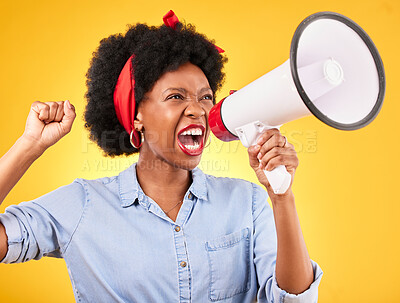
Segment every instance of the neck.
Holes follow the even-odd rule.
[[[175,167],[159,159],[154,159],[150,161],[147,161],[140,156],[136,168],[137,179],[144,193],[151,198],[164,209],[182,200],[192,181],[191,178],[191,172],[187,170]]]

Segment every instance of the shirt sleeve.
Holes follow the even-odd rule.
[[[84,185],[75,180],[72,184],[66,185],[35,200],[18,204],[7,207],[4,214],[0,214],[0,222],[4,225],[8,239],[8,251],[1,263],[16,263],[25,262],[33,259],[37,260],[44,256],[62,258],[64,253],[81,218],[86,204],[86,192]]]
[[[275,275],[275,269],[277,246],[277,242],[275,224],[272,210],[267,200],[268,196],[266,191],[256,184],[253,184],[253,213],[254,229],[253,233],[254,239],[254,260],[259,287],[257,295],[258,302],[279,303],[316,303],[318,299],[318,286],[322,277],[322,271],[316,262],[311,261],[314,272],[314,280],[310,287],[302,293],[297,295],[291,294],[279,288]]]

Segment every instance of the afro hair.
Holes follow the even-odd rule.
[[[114,107],[113,94],[120,72],[131,55],[135,54],[132,64],[134,72],[135,84],[134,92],[137,109],[145,94],[150,91],[156,82],[165,72],[177,70],[183,64],[189,62],[199,67],[205,75],[214,94],[222,87],[225,75],[222,70],[227,58],[219,54],[212,41],[208,40],[203,34],[197,33],[195,27],[189,24],[178,23],[175,29],[163,25],[159,27],[150,27],[144,24],[137,24],[129,27],[125,35],[120,34],[112,35],[100,41],[100,45],[93,54],[86,77],[87,91],[85,95],[87,102],[86,109],[84,114],[85,126],[90,132],[90,139],[97,143],[106,156],[130,155],[139,151],[130,144],[130,137],[118,120]]]

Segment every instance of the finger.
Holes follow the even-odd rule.
[[[66,133],[70,132],[74,120],[76,116],[75,109],[75,108],[68,100],[64,102],[64,115],[60,123],[65,133]]]
[[[45,122],[50,123],[55,121],[55,119],[57,112],[58,108],[58,104],[55,102],[45,102],[49,107],[49,115],[47,120],[45,120]]]
[[[259,165],[259,161],[257,157],[258,154],[260,150],[261,146],[259,145],[254,145],[252,146],[251,146],[247,149],[249,157],[249,161],[250,165],[253,169],[256,169]]]
[[[64,101],[60,101],[58,102],[57,103],[57,111],[55,115],[54,121],[56,122],[60,122],[61,121],[63,116],[64,116]]]
[[[266,130],[263,134],[262,132],[261,136],[258,139],[256,143],[257,144],[261,146],[270,139],[273,135],[278,134],[280,134],[279,130],[275,128],[274,128]]]
[[[45,112],[41,109],[46,106],[44,105],[39,101],[34,101],[31,105],[30,111],[27,118],[25,129],[25,131],[29,131],[33,129],[41,129],[44,127],[45,123],[41,120],[40,116],[46,115],[45,114]]]
[[[48,105],[39,101],[36,101],[32,104],[31,109],[37,116],[37,118],[43,122],[49,118],[49,112],[50,110]]]
[[[284,165],[289,173],[292,173],[298,166],[299,162],[297,156],[284,154],[281,154],[269,160],[268,164],[266,165],[265,170],[271,171],[277,167],[281,165]]]
[[[268,152],[275,147],[283,147],[286,142],[286,140],[284,136],[283,136],[278,132],[279,133],[274,133],[261,147],[258,157],[260,158],[262,157]]]
[[[259,167],[263,169],[265,169],[269,163],[271,159],[278,157],[282,155],[296,155],[293,151],[285,148],[279,147],[274,147],[263,156],[260,159],[259,157],[260,162]]]

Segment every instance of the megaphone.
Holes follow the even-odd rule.
[[[209,125],[215,136],[224,141],[240,140],[245,147],[252,146],[266,129],[279,127],[284,123],[312,114],[327,125],[342,130],[356,130],[369,124],[377,115],[383,103],[386,82],[382,60],[373,42],[364,30],[349,18],[335,12],[319,12],[304,19],[297,28],[292,39],[290,50],[290,58],[283,64],[220,101],[211,110],[209,116]],[[271,171],[264,171],[275,194],[284,194],[290,185],[291,176],[282,165]]]

